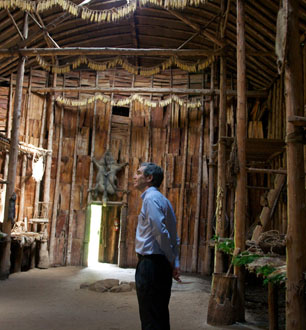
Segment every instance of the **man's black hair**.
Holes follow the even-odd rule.
[[[140,165],[140,166],[145,168],[144,169],[143,173],[145,177],[146,176],[152,175],[153,177],[152,182],[152,186],[159,188],[162,182],[164,177],[163,170],[162,168],[154,163],[150,162],[145,162]]]

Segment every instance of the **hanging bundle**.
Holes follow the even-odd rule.
[[[67,63],[63,66],[53,65],[44,60],[41,56],[37,55],[36,58],[37,63],[44,69],[49,72],[57,73],[59,74],[63,73],[67,73],[74,69],[78,68],[80,65],[85,64],[91,69],[97,71],[104,71],[108,69],[118,67],[116,66],[121,66],[123,69],[132,74],[144,76],[151,76],[167,69],[174,65],[182,70],[195,73],[205,69],[213,63],[215,59],[214,55],[210,57],[205,60],[198,63],[188,63],[182,60],[177,57],[171,57],[165,61],[158,65],[151,67],[146,67],[140,68],[137,66],[131,64],[125,59],[121,57],[117,57],[111,60],[103,62],[97,62],[84,56],[80,56],[71,63]]]
[[[65,98],[59,95],[56,100],[60,104],[75,107],[81,107],[86,106],[92,104],[96,100],[100,100],[104,103],[108,103],[110,102],[112,106],[125,106],[132,103],[133,101],[137,101],[142,104],[146,106],[154,108],[159,107],[164,107],[168,105],[173,102],[174,102],[182,106],[185,104],[187,108],[195,109],[196,108],[200,108],[202,104],[200,100],[193,101],[180,98],[176,95],[172,95],[164,100],[153,101],[138,94],[133,94],[129,97],[118,100],[112,100],[109,96],[101,94],[96,95],[86,99],[78,100]]]
[[[33,157],[32,166],[32,175],[36,182],[40,182],[42,179],[44,172],[44,167],[43,156],[41,156],[36,160],[35,161],[35,156]]]

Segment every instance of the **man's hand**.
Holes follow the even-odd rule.
[[[177,266],[177,268],[173,268],[173,273],[172,275],[175,280],[179,283],[180,283],[182,282],[180,278],[180,270]]]

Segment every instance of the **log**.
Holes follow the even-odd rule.
[[[13,103],[13,75],[11,75],[10,78],[9,102],[9,107],[7,117],[7,124],[6,137],[10,140],[11,134],[12,121]],[[3,222],[4,214],[4,210],[5,206],[4,205],[6,192],[7,188],[5,183],[2,189],[1,195],[2,211],[0,217],[0,221]],[[7,182],[8,171],[9,161],[9,154],[5,153],[3,176],[4,181]]]
[[[192,250],[192,258],[191,271],[193,272],[197,272],[198,258],[199,233],[200,218],[201,204],[201,197],[202,177],[202,173],[203,165],[202,167],[203,159],[203,142],[204,136],[203,138],[204,132],[204,107],[203,105],[201,109],[200,136],[199,150],[198,157],[199,157],[198,164],[197,188],[196,210],[195,214],[194,233],[194,238]],[[203,103],[203,98],[202,100],[202,105]]]
[[[41,129],[40,134],[39,145],[40,149],[43,145],[43,142],[45,130],[46,111],[47,105],[47,99],[45,99],[43,109],[41,121]],[[34,205],[34,218],[37,218],[39,215],[39,211],[43,211],[41,210],[39,210],[39,202],[40,190],[41,182],[36,182],[35,190]],[[45,218],[49,215],[45,214],[40,214]],[[33,226],[37,227],[37,224],[33,224]],[[53,121],[52,123],[52,130],[53,128]],[[50,182],[47,189],[49,189]],[[49,156],[48,154],[47,157]],[[45,174],[46,176],[46,171]]]
[[[53,205],[52,216],[50,236],[50,244],[49,248],[50,258],[50,264],[53,265],[54,263],[55,257],[54,252],[55,254],[56,233],[57,213],[57,212],[59,200],[60,188],[61,165],[62,151],[63,141],[62,143],[63,137],[63,125],[64,109],[62,106],[60,109],[61,113],[60,118],[59,137],[59,141],[57,159],[57,165],[55,185],[54,192]],[[65,75],[63,84],[65,85]]]
[[[214,326],[221,326],[234,324],[236,322],[237,306],[236,308],[237,282],[237,277],[232,275],[227,275],[224,273],[214,273],[213,276],[211,293],[208,305],[207,319],[207,323]]]
[[[287,146],[287,169],[288,223],[287,236],[286,240],[287,248],[286,317],[286,329],[306,329],[306,309],[305,280],[303,274],[306,270],[306,247],[305,240],[306,234],[305,217],[306,213],[305,196],[304,151],[303,143],[300,138],[303,134],[303,128],[294,125],[287,120],[293,115],[304,116],[303,90],[302,61],[299,37],[299,10],[300,4],[298,0],[283,0],[283,7],[288,18],[287,37],[287,52],[285,60],[285,88],[286,110],[287,126],[286,124]]]
[[[58,92],[65,93],[73,92],[94,93],[105,93],[109,94],[114,93],[127,93],[125,94],[134,93],[157,94],[178,94],[209,95],[215,94],[218,95],[220,94],[220,90],[216,88],[213,92],[209,89],[181,88],[165,88],[157,87],[153,88],[147,87],[104,87],[54,87],[40,87],[32,88],[32,92],[41,93],[54,93]],[[247,91],[247,96],[257,98],[267,98],[267,91]],[[225,95],[232,96],[236,96],[238,91],[234,90],[227,90]]]
[[[268,283],[268,305],[269,325],[269,330],[277,330],[279,329],[278,324],[278,291],[277,286],[273,285],[273,283],[269,282]]]
[[[90,55],[125,56],[192,56],[207,56],[219,53],[217,52],[204,50],[202,49],[161,49],[155,48],[145,49],[139,48],[135,49],[131,48],[122,48],[100,47],[91,47],[87,48],[83,47],[66,47],[64,48],[31,48],[14,50],[12,49],[0,49],[0,58],[14,57],[23,56],[57,56],[80,55],[85,55],[92,56]]]
[[[73,234],[74,230],[73,226],[74,212],[74,204],[75,184],[76,178],[77,158],[78,142],[79,130],[80,112],[79,108],[77,112],[76,129],[74,143],[73,163],[72,172],[71,188],[70,192],[70,196],[68,220],[68,235],[67,248],[66,265],[71,265],[72,263],[71,257],[72,251]]]
[[[226,136],[226,70],[226,60],[225,56],[220,56],[220,97],[219,114],[218,149],[218,156],[217,179],[217,195],[216,218],[216,234],[220,237],[225,237],[225,229],[226,187],[226,145],[222,137]],[[218,251],[217,246],[215,248],[215,254],[214,273],[222,273],[224,269],[223,268],[223,261],[222,252]]]
[[[235,202],[235,232],[234,237],[235,247],[243,251],[245,250],[245,237],[247,193],[246,186],[246,127],[247,123],[246,112],[246,73],[245,50],[245,11],[244,7],[245,3],[243,0],[237,0],[237,92],[238,90],[237,99],[237,153],[239,168],[239,172],[237,175],[237,180]],[[244,321],[245,317],[244,302],[244,271],[242,267],[234,266],[234,273],[237,277],[237,321]]]
[[[25,153],[22,158],[22,167],[21,174],[20,191],[19,208],[18,221],[22,221],[23,220],[24,210],[25,190],[27,163],[27,156]],[[25,119],[24,140],[24,141],[27,145],[29,141],[29,114],[30,108],[31,94],[32,72],[32,70],[30,70],[29,78],[28,83],[28,90],[27,103],[25,109],[25,115],[24,113]]]
[[[94,156],[95,145],[96,125],[97,102],[97,100],[96,99],[94,102],[92,121],[92,129],[91,146],[91,150],[90,159],[92,160]],[[89,186],[88,190],[89,192],[92,188],[93,174],[93,162],[90,162],[89,179]],[[95,86],[96,88],[98,87],[99,77],[99,72],[96,72]],[[90,204],[92,200],[92,198],[91,193],[88,193],[87,198],[87,203]]]
[[[5,200],[4,219],[2,231],[7,234],[6,241],[3,245],[2,253],[0,263],[0,279],[4,279],[8,278],[10,270],[10,259],[11,237],[11,219],[8,218],[9,210],[9,201],[15,189],[16,174],[17,166],[18,154],[19,132],[21,111],[22,101],[22,92],[24,76],[25,64],[25,57],[21,56],[18,63],[17,80],[15,96],[13,117],[11,141],[9,155],[8,175],[7,180],[8,181]],[[29,14],[25,13],[24,20],[24,24],[23,33],[26,40],[28,33],[28,15]]]
[[[210,100],[209,129],[209,171],[208,194],[208,209],[207,214],[206,237],[205,254],[204,267],[203,272],[207,275],[211,275],[211,248],[209,244],[211,237],[212,239],[212,234],[213,230],[212,226],[214,215],[214,200],[215,194],[214,189],[215,191],[214,182],[215,173],[214,154],[214,147],[213,149],[214,143],[214,96],[212,95]],[[211,66],[211,87],[212,92],[214,89],[215,73],[214,67],[214,63]]]
[[[50,200],[50,181],[51,177],[52,159],[53,140],[54,130],[54,114],[55,108],[54,110],[55,102],[54,97],[55,96],[51,95],[51,99],[48,105],[48,117],[49,115],[48,122],[49,123],[48,130],[48,134],[47,149],[52,152],[47,154],[45,171],[44,180],[44,184],[43,205],[42,214],[44,218],[49,218],[50,212],[49,208]],[[54,72],[53,77],[52,86],[55,87],[57,79],[57,74]],[[44,132],[43,125],[46,119],[42,118],[42,132]],[[40,143],[43,144],[43,135],[40,138]]]

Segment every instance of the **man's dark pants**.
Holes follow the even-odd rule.
[[[139,312],[142,326],[142,330],[170,330],[169,311],[168,306],[170,301],[172,281],[172,268],[165,256],[156,254],[154,255],[143,256],[138,255],[139,260],[137,265],[135,278],[136,280],[136,288],[139,307]]]

